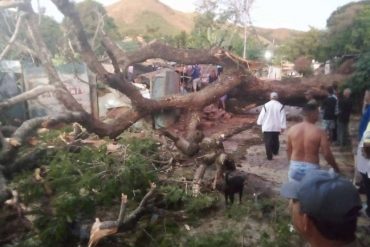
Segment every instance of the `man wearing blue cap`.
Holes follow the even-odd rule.
[[[293,181],[283,185],[281,189],[281,195],[286,198],[290,199],[290,207],[292,219],[292,223],[295,229],[304,239],[308,241],[311,247],[352,247],[356,246],[356,236],[355,236],[357,221],[361,207],[361,201],[357,190],[352,183],[343,177],[336,173],[322,170],[313,170],[308,172],[304,178],[299,182]]]

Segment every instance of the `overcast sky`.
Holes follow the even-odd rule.
[[[325,28],[327,19],[334,10],[343,5],[354,1],[346,0],[255,0],[251,13],[253,25],[260,27],[277,28],[281,27],[302,30],[308,30],[310,25],[311,26],[322,29]],[[187,12],[191,12],[195,10],[195,3],[200,0],[159,0],[175,9]],[[40,0],[41,4],[46,7],[46,14],[54,17],[60,21],[62,17],[61,15],[49,0]],[[120,0],[118,0],[97,0],[105,5],[111,4]],[[131,0],[121,0],[122,1],[133,1]]]

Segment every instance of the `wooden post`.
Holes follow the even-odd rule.
[[[97,92],[97,88],[96,75],[95,75],[89,71],[88,72],[88,76],[90,96],[91,112],[94,118],[98,119],[99,117],[98,97]]]

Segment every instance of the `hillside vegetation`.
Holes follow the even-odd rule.
[[[141,35],[150,34],[175,35],[183,31],[190,33],[193,28],[195,13],[186,13],[172,9],[158,0],[138,0],[134,1],[122,0],[107,7],[107,14],[112,17],[119,28],[123,35]],[[256,27],[249,30],[250,35],[254,35],[257,33],[261,42],[267,44],[274,42],[277,43],[281,43],[301,33],[300,31],[282,28],[274,29]]]
[[[193,27],[193,18],[194,14],[190,13],[185,13],[174,10],[166,5],[156,0],[138,0],[134,1],[122,0],[107,7],[108,14],[115,19],[115,21],[120,28],[120,31],[127,35],[132,35],[149,33],[154,31],[165,35],[172,35],[180,33],[182,31],[190,32]]]

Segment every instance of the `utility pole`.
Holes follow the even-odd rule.
[[[248,0],[244,0],[243,6],[243,10],[242,14],[244,23],[244,41],[243,54],[243,58],[246,59],[247,45],[247,32],[248,16],[247,12],[248,6]]]

